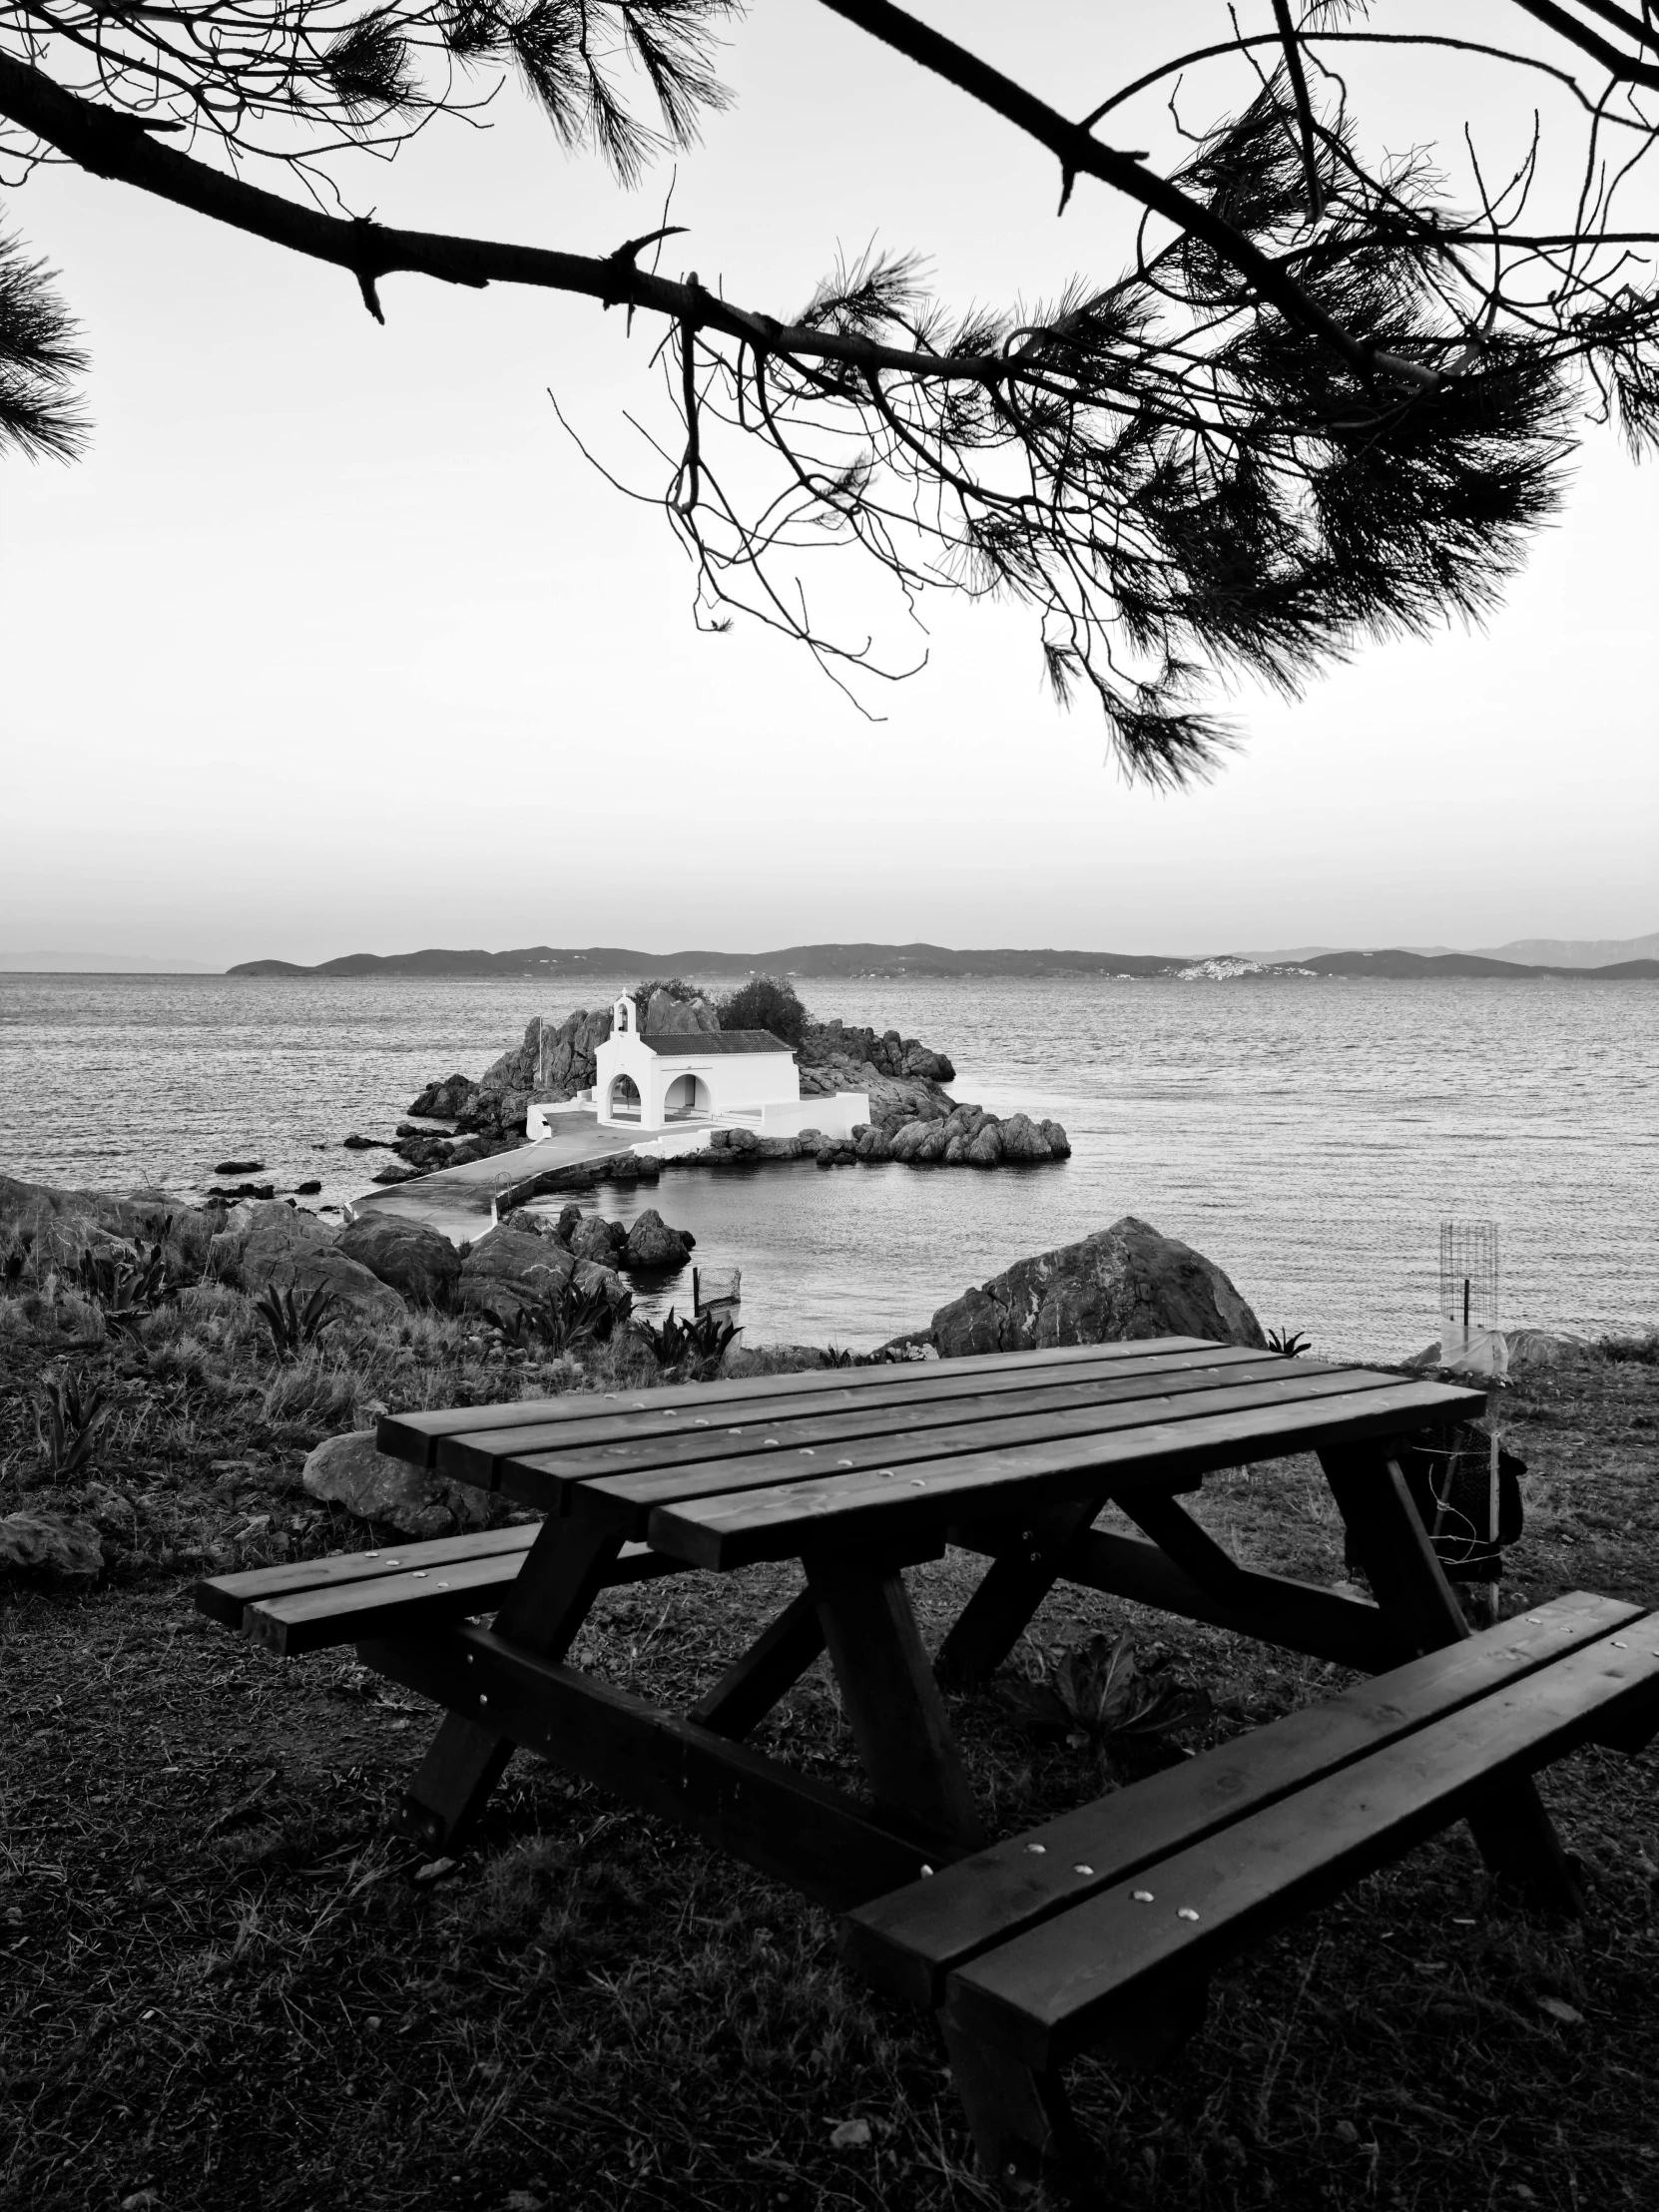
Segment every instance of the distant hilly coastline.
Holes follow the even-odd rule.
[[[662,953],[616,946],[575,949],[535,946],[496,952],[431,948],[396,955],[348,954],[311,966],[273,959],[242,962],[226,971],[237,976],[580,977],[584,974],[787,974],[808,978],[1002,976],[1031,978],[1094,975],[1230,980],[1301,976],[1396,980],[1445,978],[1659,980],[1659,957],[1640,956],[1588,967],[1570,960],[1519,961],[1476,952],[1419,953],[1400,949],[1326,951],[1302,959],[1274,961],[1227,953],[1202,956],[1129,954],[1063,949],[987,948],[960,950],[928,944],[825,943],[743,954],[697,947]]]

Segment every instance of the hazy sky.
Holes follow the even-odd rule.
[[[1626,936],[1659,927],[1659,775],[1654,738],[1657,471],[1633,469],[1607,435],[1586,443],[1569,506],[1484,634],[1371,649],[1293,706],[1242,692],[1233,703],[1248,746],[1212,787],[1172,797],[1126,791],[1088,711],[1059,712],[1045,693],[1031,613],[931,606],[931,666],[861,721],[799,652],[744,624],[724,638],[694,632],[688,570],[660,515],[610,492],[558,428],[546,387],[602,454],[657,481],[622,412],[666,422],[646,361],[655,332],[556,296],[387,279],[381,330],[347,278],[108,184],[57,171],[10,197],[6,217],[58,269],[94,351],[95,448],[73,469],[0,462],[0,723],[7,830],[0,954],[36,947],[231,959],[528,941],[744,946],[848,937],[1175,950],[1307,942],[1494,943],[1515,935]],[[1040,296],[1075,272],[1118,273],[1124,212],[1086,184],[1059,221],[1052,167],[1002,125],[805,0],[759,0],[727,55],[738,102],[680,167],[668,268],[780,314],[802,304],[840,247],[919,246],[953,300]],[[623,196],[509,92],[486,135],[440,123],[393,165],[358,174],[355,204],[391,221],[602,252],[655,222],[668,173]],[[1075,113],[1181,35],[1226,35],[1220,8],[957,3],[924,10]],[[1457,131],[1467,103],[1450,80],[1422,105],[1420,69],[1382,81],[1367,111],[1391,145]],[[1530,95],[1477,119],[1494,154],[1518,152]],[[848,570],[834,585],[845,609],[889,621],[881,579]],[[1187,120],[1212,121],[1223,95],[1197,83]],[[1130,142],[1162,145],[1156,102]]]

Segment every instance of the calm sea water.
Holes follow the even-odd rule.
[[[698,1236],[700,1259],[742,1265],[749,1339],[865,1345],[925,1322],[936,1306],[1016,1260],[1136,1213],[1224,1265],[1267,1325],[1305,1330],[1322,1350],[1399,1356],[1435,1334],[1439,1221],[1448,1214],[1496,1218],[1502,1242],[1501,1321],[1593,1331],[1659,1323],[1659,986],[1557,982],[1234,983],[916,979],[805,985],[814,1009],[917,1035],[955,1059],[958,1098],[1058,1116],[1076,1148],[1064,1167],[999,1173],[774,1166],[727,1176],[683,1172],[632,1200],[604,1191],[599,1208],[622,1220],[647,1203]],[[113,1189],[147,1182],[197,1192],[224,1158],[258,1159],[280,1187],[318,1175],[331,1202],[361,1194],[376,1158],[342,1151],[347,1131],[386,1136],[423,1082],[456,1069],[476,1077],[537,1012],[559,1019],[576,1003],[521,981],[1,975],[0,980],[0,1170],[38,1181]],[[591,977],[580,1002],[600,1005],[632,978]]]

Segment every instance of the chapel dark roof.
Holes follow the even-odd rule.
[[[730,1055],[748,1053],[789,1053],[793,1049],[784,1041],[765,1028],[715,1032],[668,1032],[642,1035],[641,1042],[657,1056],[701,1056],[707,1054]]]

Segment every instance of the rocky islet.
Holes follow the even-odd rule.
[[[797,1137],[765,1137],[743,1128],[713,1130],[706,1150],[679,1155],[667,1164],[677,1168],[813,1158],[825,1168],[861,1163],[988,1168],[1064,1161],[1071,1153],[1069,1138],[1060,1122],[1016,1113],[1004,1118],[950,1096],[956,1070],[947,1055],[899,1032],[809,1017],[796,1053],[803,1101],[861,1089],[870,1099],[870,1120],[838,1141],[810,1128]],[[371,1180],[386,1186],[523,1145],[529,1105],[567,1101],[597,1082],[596,1053],[612,1032],[611,1009],[576,1011],[557,1024],[533,1017],[519,1043],[500,1056],[476,1082],[458,1072],[427,1085],[413,1101],[391,1147],[404,1168],[383,1168]],[[642,989],[640,1019],[644,1035],[719,1031],[719,1014],[709,1000],[680,981]],[[604,1181],[654,1180],[661,1162],[629,1157],[571,1171],[560,1180],[572,1188]]]

